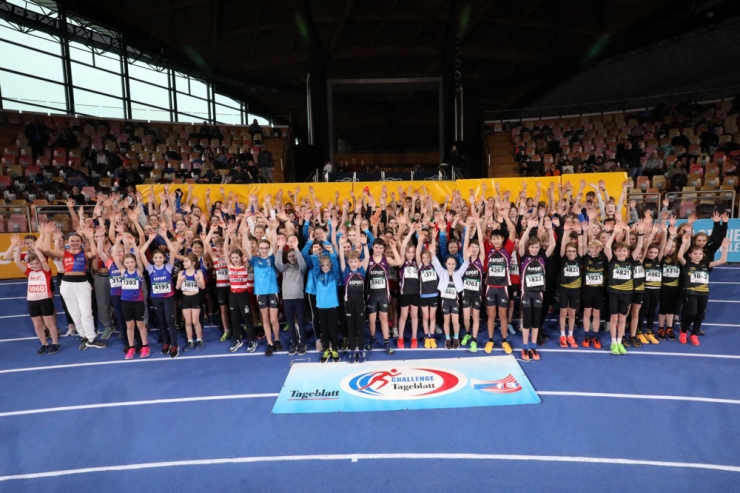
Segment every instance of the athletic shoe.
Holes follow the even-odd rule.
[[[650,342],[646,336],[642,333],[638,333],[637,335],[637,339],[639,342],[640,343],[646,345],[650,344]],[[635,346],[638,347],[640,346]]]
[[[132,348],[129,348],[125,355],[125,360],[130,360],[134,358],[135,352],[135,348],[131,347]]]
[[[49,349],[50,348],[48,344],[43,344],[37,351],[37,355],[42,355],[46,353]]]
[[[204,349],[204,342],[201,340],[197,340],[195,344],[195,349],[196,351],[200,351]]]
[[[430,339],[430,348],[436,348],[438,347],[437,343],[436,338],[432,337]]]
[[[275,352],[282,351],[283,349],[283,347],[280,341],[281,340],[275,340],[274,343],[274,348]]]
[[[354,362],[360,362],[361,357],[361,353],[364,353],[364,352],[358,349],[355,349],[353,354]],[[363,355],[362,357],[364,361],[364,354]]]
[[[140,354],[140,358],[145,358],[149,356],[150,354],[150,350],[149,346],[143,346],[141,349]]]
[[[489,340],[486,344],[484,348],[484,351],[489,354],[492,352],[494,346],[494,342]]]
[[[664,329],[659,329],[658,332],[658,338],[661,339],[665,340],[666,338],[666,330]]]
[[[435,333],[439,335],[439,334],[443,334],[443,332],[444,332],[442,327],[436,324]]]
[[[241,339],[235,339],[232,343],[228,351],[232,353],[237,351],[243,344],[243,343]]]
[[[164,355],[168,354],[170,345],[168,344],[163,344],[161,351],[161,354]]]
[[[459,340],[458,338],[453,338],[452,341],[453,349],[457,349],[460,347]]]
[[[521,358],[524,361],[530,361],[529,350],[525,349],[522,349]]]
[[[540,356],[537,350],[536,349],[532,349],[528,351],[530,356],[533,360],[538,361],[540,360]]]
[[[706,335],[706,334],[703,329],[700,329],[698,334],[699,336],[703,336]]]
[[[700,341],[698,336],[696,335],[691,335],[690,338],[691,345],[698,346],[700,345]]]
[[[266,357],[268,357],[272,356],[275,348],[274,347],[272,344],[269,344],[266,349],[265,353],[264,353]],[[327,349],[326,351],[328,352],[329,350]]]
[[[302,344],[298,345],[298,354],[301,355],[305,355],[306,353],[306,346],[305,344]]]
[[[101,336],[102,341],[103,340],[108,340],[115,330],[115,327],[110,326],[112,327],[106,327]]]
[[[508,343],[508,339],[504,339],[503,341],[502,339],[502,347],[504,350],[505,354],[512,354],[512,348],[509,342]]]
[[[333,362],[337,363],[341,360],[340,359],[338,352],[335,350],[331,352],[331,355]]]
[[[573,336],[569,336],[567,339],[567,341],[571,348],[577,348],[578,346],[578,345],[574,337]]]
[[[397,340],[397,347],[400,349],[404,349],[404,342],[403,338],[399,337]]]
[[[602,345],[599,338],[597,337],[593,337],[592,340],[593,347],[596,349],[601,349],[602,347]]]
[[[331,351],[330,349],[326,349],[320,358],[320,362],[322,363],[326,363],[331,356]]]
[[[249,341],[247,347],[246,352],[249,353],[253,353],[256,351],[257,347],[257,342],[255,341]],[[304,347],[304,353],[301,354],[305,354],[305,345]]]
[[[358,356],[358,351],[350,351],[348,352],[347,361],[349,364],[353,364],[357,360]]]
[[[94,339],[94,340],[90,341],[86,341],[85,344],[87,348],[105,348],[107,347],[107,343],[102,342]]]
[[[620,355],[620,353],[619,348],[617,343],[612,343],[611,346],[611,353],[616,355]]]
[[[385,353],[389,355],[394,353],[394,350],[391,348],[390,343],[391,342],[386,342],[384,343],[385,349]]]
[[[397,327],[394,327],[391,321],[389,321],[389,325],[392,330],[392,337],[397,338],[399,333]]]
[[[632,347],[639,348],[642,346],[642,343],[639,338],[634,337],[630,336],[629,340]]]
[[[674,331],[673,328],[670,328],[666,329],[666,337],[670,340],[676,340],[676,336]]]
[[[178,357],[180,353],[179,348],[177,345],[172,345],[170,346],[170,350],[169,352],[170,358],[174,358]]]
[[[366,355],[364,350],[361,350],[359,354],[359,357],[358,362],[360,363],[364,363],[366,360]]]
[[[544,346],[546,338],[541,329],[538,333],[537,338],[537,342],[535,343],[539,346]]]
[[[295,355],[297,351],[297,347],[295,344],[291,344],[289,347],[288,354],[292,356],[293,355]]]
[[[625,347],[629,347],[631,346],[630,341],[630,337],[625,335],[622,339],[621,342],[621,344]]]
[[[323,344],[320,339],[317,339],[315,344],[316,348],[317,351],[321,352],[324,350],[323,345]]]
[[[445,342],[445,348],[448,349],[452,349],[452,340],[450,339],[446,339]]]
[[[582,343],[582,347],[589,348],[590,346],[590,337],[585,337]]]
[[[471,339],[471,338],[470,334],[466,334],[460,343],[463,346],[467,346]]]
[[[623,344],[619,344],[619,342],[617,345],[618,351],[620,355],[626,355],[627,353],[627,352]]]
[[[60,349],[60,344],[51,344],[50,343],[49,348],[46,352],[46,354],[53,354],[57,353]]]
[[[230,331],[226,330],[225,330],[219,340],[219,342],[225,342],[229,339],[231,335]]]
[[[568,344],[566,336],[561,335],[559,339],[559,343],[561,348],[567,348],[568,346]]]
[[[477,343],[474,339],[470,344],[470,352],[474,353],[477,352]]]
[[[284,332],[286,332],[290,330],[290,324],[285,324],[282,330]]]
[[[343,338],[340,344],[340,350],[345,351],[349,350],[348,344],[348,340],[347,338]]]
[[[418,340],[415,338],[414,337],[411,341],[411,346],[410,344],[411,349],[417,349],[418,347]]]
[[[660,342],[655,337],[652,333],[648,333],[646,337],[648,337],[647,338],[651,344],[659,344]]]
[[[429,337],[425,337],[424,340],[424,347],[427,349],[431,348],[431,341]]]
[[[509,322],[507,326],[508,330],[508,332],[511,336],[512,335],[516,334],[516,332],[512,324],[510,323]]]
[[[604,323],[604,332],[609,332],[610,326],[610,321],[609,323],[608,321]]]
[[[687,332],[681,332],[679,338],[679,342],[682,344],[686,344],[687,342]]]

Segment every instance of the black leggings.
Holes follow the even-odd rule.
[[[638,332],[641,331],[643,320],[647,322],[646,329],[647,334],[652,332],[660,298],[661,289],[645,289],[644,294],[643,303],[641,307],[639,317]]]
[[[244,336],[244,331],[243,326],[246,325],[246,334],[250,342],[256,341],[256,337],[253,319],[251,311],[250,297],[249,292],[230,292],[229,305],[232,326],[231,331],[233,340],[241,340]]]
[[[162,338],[165,344],[178,345],[178,337],[174,314],[175,310],[175,305],[174,296],[162,298],[151,297],[151,305],[155,312]]]
[[[293,335],[291,342],[293,344],[306,344],[302,334],[302,328],[304,320],[305,304],[304,299],[300,299],[283,299],[283,306],[286,323],[291,327]]]
[[[688,332],[688,328],[693,324],[691,335],[697,335],[699,334],[706,310],[709,296],[708,295],[685,295],[684,297],[681,318],[681,332],[684,333]]]
[[[323,328],[321,339],[324,349],[328,349],[330,343],[333,350],[336,351],[339,349],[338,340],[338,307],[333,307],[335,308],[318,309],[318,317]]]
[[[543,295],[539,292],[525,292],[522,296],[521,304],[522,310],[522,329],[537,329],[541,328],[543,301]]]
[[[316,295],[308,293],[308,297],[309,305],[311,311],[312,325],[314,333],[316,340],[319,340],[321,337],[321,326],[322,326],[318,311],[316,304]]]
[[[364,328],[365,318],[365,306],[364,301],[345,301],[346,324],[348,332],[348,348],[351,350],[364,347],[365,343],[365,332]]]

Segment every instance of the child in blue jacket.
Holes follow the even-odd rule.
[[[319,360],[324,363],[330,358],[335,362],[339,362],[338,319],[338,312],[339,302],[337,294],[337,287],[340,277],[340,271],[336,256],[331,245],[326,245],[325,249],[330,254],[319,257],[318,262],[313,263],[313,273],[315,277],[316,303],[321,328],[321,341],[325,351]]]

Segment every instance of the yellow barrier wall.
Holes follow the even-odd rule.
[[[17,268],[12,259],[7,261],[2,260],[2,256],[10,245],[10,239],[12,235],[8,233],[0,234],[0,280],[9,279],[25,279],[25,277],[21,271]],[[48,261],[53,274],[56,275],[56,268],[52,261]],[[25,294],[26,290],[23,286],[18,286],[19,296]],[[30,233],[33,234],[38,237],[38,233]],[[25,234],[21,233],[21,239]]]

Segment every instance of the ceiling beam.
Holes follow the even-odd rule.
[[[345,29],[347,23],[353,11],[355,6],[356,0],[346,0],[344,10],[340,21],[334,32],[333,37],[329,46],[328,53],[330,56],[334,52],[343,33]]]
[[[143,11],[135,12],[131,15],[126,16],[127,9],[123,8],[120,12],[124,14],[122,17],[128,20],[133,20],[155,16],[166,13],[170,13],[179,10],[212,2],[212,0],[183,0],[176,2],[168,2],[168,5],[158,7]]]

